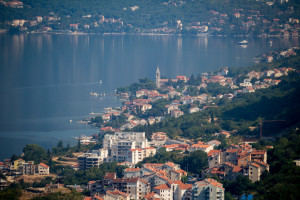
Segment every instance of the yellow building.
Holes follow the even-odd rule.
[[[25,163],[25,162],[26,161],[21,158],[18,159],[12,162],[11,166],[11,170],[19,170],[21,166]]]

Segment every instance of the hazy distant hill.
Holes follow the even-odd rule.
[[[0,22],[6,22],[15,19],[23,19],[32,20],[37,16],[56,16],[60,18],[59,27],[53,25],[53,29],[57,28],[69,28],[69,24],[79,23],[92,25],[92,22],[98,21],[102,15],[106,18],[112,18],[116,20],[120,20],[130,27],[142,29],[165,27],[178,29],[179,21],[183,23],[183,28],[205,24],[213,27],[217,27],[230,34],[230,30],[231,25],[249,28],[247,23],[251,21],[250,25],[257,25],[259,20],[265,19],[273,23],[273,18],[278,18],[283,19],[282,22],[288,20],[288,17],[299,17],[299,0],[291,0],[286,3],[281,4],[279,0],[272,6],[267,5],[265,1],[245,0],[175,0],[82,0],[23,0],[23,8],[11,8],[0,5]],[[241,17],[234,16],[235,13],[240,13]],[[112,31],[116,28],[110,27]]]

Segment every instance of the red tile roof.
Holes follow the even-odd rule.
[[[129,194],[127,194],[118,190],[113,190],[115,191],[108,191],[105,193],[110,194],[115,196],[116,195],[126,196],[129,196]]]
[[[46,168],[49,168],[49,166],[43,163],[38,164]]]
[[[106,173],[104,177],[104,179],[111,180],[115,179],[116,175],[116,173]]]
[[[261,168],[260,167],[259,165],[255,163],[251,163],[251,166],[253,166],[257,168]]]
[[[154,188],[154,189],[161,190],[167,190],[171,188],[166,184],[162,184],[160,185],[159,185],[155,187]]]
[[[220,150],[210,150],[208,154],[208,156],[213,156],[211,155],[217,154],[221,152]]]
[[[142,170],[139,168],[127,168],[126,167],[125,172],[136,172]]]

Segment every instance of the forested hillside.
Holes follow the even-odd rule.
[[[300,121],[300,78],[298,72],[289,73],[289,76],[283,77],[280,84],[266,89],[262,89],[258,90],[254,93],[250,93],[240,94],[232,100],[220,100],[218,108],[209,108],[203,111],[183,116],[179,118],[170,118],[160,123],[149,126],[140,126],[135,128],[136,131],[146,131],[149,136],[152,132],[161,131],[167,132],[170,137],[173,138],[177,136],[181,136],[192,139],[196,139],[200,137],[209,139],[212,134],[221,130],[237,130],[239,134],[259,135],[259,131],[258,127],[261,120],[284,120],[273,123],[264,123],[264,136],[270,136],[275,135],[283,129],[298,124]],[[246,68],[242,68],[234,73],[246,72],[254,69],[259,70],[269,69],[277,67],[292,67],[295,69],[299,70],[300,55],[288,60],[285,59],[273,64],[262,64],[252,67]],[[249,127],[257,127],[254,131],[250,131]]]

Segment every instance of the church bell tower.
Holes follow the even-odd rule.
[[[161,78],[160,73],[158,66],[157,65],[156,74],[156,85],[159,89],[160,87],[160,76]]]

